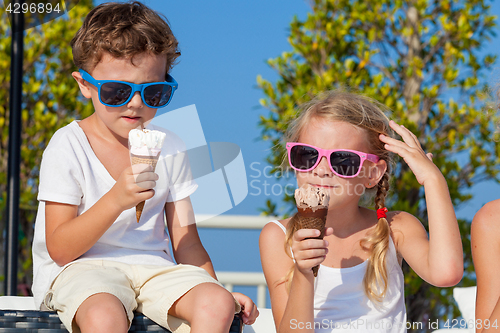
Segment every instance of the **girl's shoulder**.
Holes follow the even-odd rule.
[[[419,222],[418,218],[417,218],[413,215],[407,212],[403,211],[390,211],[388,212],[387,213],[387,221],[388,221],[391,228],[395,227],[399,227],[408,223],[417,222]]]
[[[475,215],[472,222],[472,231],[479,230],[483,230],[488,233],[497,235],[500,230],[499,215],[500,217],[500,198],[489,202],[484,205]]]
[[[482,207],[479,210],[474,217],[475,220],[477,218],[482,219],[492,219],[490,218],[496,219],[499,214],[500,216],[500,199],[496,199],[498,200],[494,200],[487,203]]]
[[[391,231],[391,235],[396,246],[398,249],[400,244],[404,241],[405,235],[411,235],[417,232],[421,232],[426,230],[423,225],[418,218],[411,214],[407,212],[401,211],[389,211],[387,214],[387,219]]]
[[[286,235],[286,228],[290,219],[290,218],[282,220],[274,220],[267,223],[263,228],[260,234],[259,239],[259,246],[261,253],[266,252],[274,253],[274,254],[283,252]]]
[[[275,278],[278,279],[284,275],[289,268],[289,265],[293,264],[292,260],[285,251],[285,232],[289,219],[287,219],[278,221],[278,220],[271,221],[264,226],[259,237],[259,247],[261,258],[261,260],[265,274],[269,274],[269,272],[279,272]]]
[[[277,239],[275,237],[284,238],[286,231],[287,226],[290,219],[291,218],[286,218],[288,219],[280,220],[272,220],[265,225],[262,230],[260,235],[260,239],[269,237],[273,239]]]

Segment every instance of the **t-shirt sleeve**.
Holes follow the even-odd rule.
[[[167,166],[170,172],[170,180],[169,193],[167,197],[167,202],[174,202],[190,196],[196,190],[198,186],[194,180],[192,174],[187,153],[184,151],[167,157]]]
[[[180,200],[189,196],[196,190],[198,186],[194,180],[192,174],[187,151],[186,150],[185,145],[179,137],[172,133],[168,133],[170,134],[166,139],[165,145],[168,146],[166,154],[162,156],[169,176],[169,193],[167,197],[167,202],[174,202]]]
[[[44,151],[40,169],[38,201],[48,201],[74,205],[80,205],[82,199],[83,193],[81,185],[82,183],[82,174],[76,163],[71,159],[71,155],[67,152],[66,153],[59,149],[55,148],[49,148]]]

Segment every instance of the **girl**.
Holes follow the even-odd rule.
[[[500,268],[496,265],[500,260],[500,225],[498,222],[498,217],[500,213],[500,198],[486,204],[477,212],[473,219],[471,227],[471,247],[474,266],[476,275],[477,287],[475,314],[475,328],[477,333],[489,331],[500,331]],[[500,87],[497,86],[496,95],[496,108],[500,111]]]
[[[404,302],[404,283],[401,265],[403,257],[417,274],[431,284],[442,287],[453,286],[459,282],[463,273],[463,255],[460,234],[446,182],[440,171],[432,162],[430,154],[426,155],[414,134],[387,118],[375,102],[361,96],[344,92],[330,92],[307,104],[297,119],[289,127],[285,137],[291,167],[296,170],[298,187],[311,185],[328,189],[330,198],[324,239],[310,239],[319,235],[319,230],[304,229],[293,232],[294,226],[289,223],[289,219],[269,223],[263,228],[260,238],[260,250],[263,269],[269,288],[275,324],[278,332],[329,332],[333,330],[369,332],[406,332],[406,312]],[[396,153],[402,157],[414,173],[419,183],[424,186],[429,218],[429,237],[418,219],[406,212],[388,212],[385,203],[389,185],[391,153]],[[374,191],[376,211],[358,206],[364,189]],[[403,142],[391,138],[392,129],[403,138]],[[317,278],[313,277],[312,267],[320,264]]]
[[[489,331],[498,331],[500,327],[500,277],[499,279],[500,268],[496,265],[500,259],[500,239],[498,236],[500,233],[500,225],[498,222],[498,217],[500,213],[500,198],[485,204],[476,214],[472,222],[471,233],[471,241],[472,253],[477,283],[477,288],[475,318],[475,328],[477,333]]]

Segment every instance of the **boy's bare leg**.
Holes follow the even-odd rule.
[[[110,294],[104,293],[100,293],[89,297],[81,304],[76,313],[74,320],[79,327],[82,333],[124,333],[128,332],[128,320],[126,312],[120,300],[116,297]]]
[[[217,333],[227,333],[234,317],[235,303],[233,296],[225,289],[213,283],[202,283],[193,288],[174,303],[169,311],[170,315],[186,320],[190,323],[192,333],[206,332],[209,326],[210,332]]]

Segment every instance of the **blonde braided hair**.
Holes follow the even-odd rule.
[[[363,239],[360,242],[361,247],[370,253],[370,257],[368,261],[365,275],[363,281],[365,292],[370,299],[380,302],[385,295],[388,284],[388,275],[386,267],[386,258],[389,246],[390,226],[385,216],[378,219],[376,227]],[[377,192],[375,198],[375,209],[381,209],[385,208],[385,200],[389,187],[389,175],[387,171],[377,185]]]

